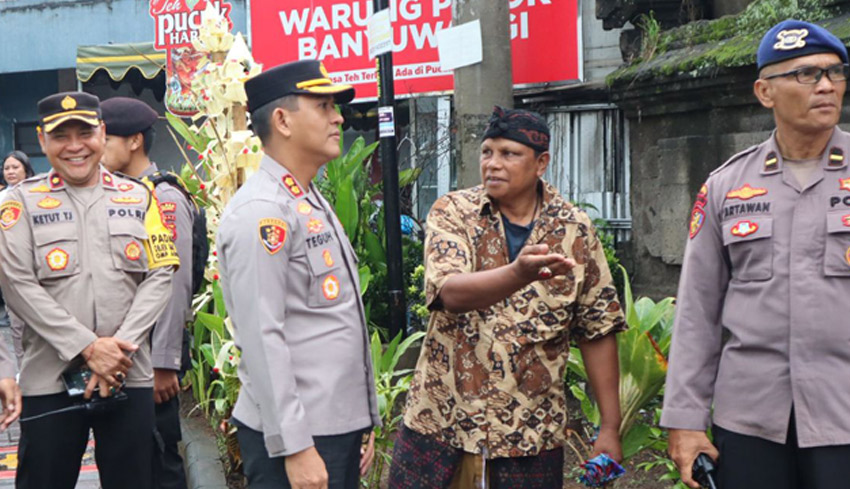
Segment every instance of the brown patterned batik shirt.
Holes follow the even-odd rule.
[[[567,275],[544,281],[536,281],[486,309],[454,314],[443,310],[439,296],[442,286],[453,275],[497,268],[509,263],[502,218],[480,186],[447,194],[436,201],[428,217],[425,249],[426,301],[432,313],[408,397],[404,421],[408,428],[470,453],[487,453],[488,458],[532,456],[565,444],[567,416],[563,378],[571,340],[593,339],[625,329],[624,319],[601,244],[586,213],[565,201],[552,186],[542,183],[542,209],[526,244],[548,244],[551,251],[574,259],[578,265]]]

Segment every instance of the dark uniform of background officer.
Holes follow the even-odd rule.
[[[692,214],[678,296],[678,304],[661,425],[670,429],[669,450],[688,486],[698,487],[691,477],[691,465],[700,451],[719,458],[719,482],[722,489],[847,489],[850,458],[850,325],[848,319],[850,272],[850,135],[837,127],[846,86],[848,54],[840,40],[819,26],[789,19],[768,30],[757,52],[759,75],[753,90],[763,106],[772,110],[777,128],[768,140],[737,155],[711,174],[699,193]],[[714,446],[704,432],[711,422]]]
[[[217,243],[225,302],[234,324],[235,340],[242,353],[238,376],[243,384],[233,414],[250,488],[310,488],[356,489],[373,456],[373,438],[361,457],[361,437],[380,423],[355,254],[332,208],[311,182],[320,167],[340,154],[340,125],[343,121],[333,102],[347,103],[354,97],[353,87],[333,85],[318,61],[302,61],[276,67],[245,83],[254,129],[262,141],[266,155],[259,169],[236,194],[222,215]]]
[[[179,416],[179,384],[178,373],[190,366],[181,364],[182,358],[188,355],[188,345],[183,341],[186,322],[191,320],[192,280],[192,204],[181,191],[165,180],[156,185],[155,189],[164,223],[172,232],[181,265],[172,277],[172,293],[164,312],[157,321],[152,334],[152,363],[154,370],[154,395],[157,430],[163,442],[161,454],[158,446],[154,458],[154,483],[158,489],[180,489],[187,488],[182,458],[178,450],[178,443],[181,439]],[[103,163],[108,170],[138,178],[149,177],[159,170],[156,165],[147,156],[154,143],[155,135],[154,125],[158,117],[157,113],[144,102],[124,97],[114,97],[101,103],[106,132],[106,142]]]
[[[16,487],[26,489],[72,489],[76,484],[90,429],[95,432],[95,454],[103,489],[150,488],[154,425],[153,376],[150,360],[149,331],[169,301],[172,269],[179,264],[169,232],[162,223],[154,194],[141,183],[113,175],[100,166],[105,139],[98,98],[78,91],[49,96],[38,103],[40,144],[53,169],[48,173],[27,180],[12,189],[0,207],[0,279],[9,306],[25,323],[23,334],[24,355],[19,379],[24,396]],[[111,403],[112,411],[100,413],[70,412],[41,416],[75,404],[63,385],[62,372],[85,364],[93,371],[85,396],[97,385],[100,398],[115,396],[125,380],[126,401]]]

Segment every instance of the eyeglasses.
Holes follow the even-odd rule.
[[[803,84],[818,84],[825,73],[829,81],[836,82],[846,81],[850,72],[850,65],[846,64],[837,64],[825,68],[821,68],[816,66],[806,66],[792,70],[787,72],[769,75],[764,77],[765,80],[781,77],[795,76],[798,83]]]

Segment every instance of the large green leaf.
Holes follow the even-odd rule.
[[[643,423],[636,423],[631,428],[622,438],[622,449],[624,459],[629,459],[648,446],[653,442],[651,427]]]
[[[172,128],[194,148],[200,150],[207,147],[209,143],[209,139],[205,137],[195,133],[189,129],[189,126],[180,118],[168,112],[165,112],[166,118]]]
[[[220,337],[224,335],[224,320],[218,316],[204,312],[198,311],[196,317],[198,322],[209,330],[215,332]]]
[[[338,217],[350,241],[355,242],[357,237],[357,233],[359,214],[358,200],[353,187],[353,179],[350,175],[343,178],[339,184],[336,202],[337,202],[335,210]]]
[[[385,251],[380,239],[378,237],[372,230],[368,228],[363,229],[363,233],[362,237],[368,256],[368,261],[370,265],[376,266],[380,264],[386,264],[386,256]]]

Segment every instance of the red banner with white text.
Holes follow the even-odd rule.
[[[323,61],[335,82],[355,85],[358,100],[375,98],[377,94],[377,77],[374,60],[369,59],[367,25],[373,10],[373,0],[251,0],[251,41],[254,58],[267,69],[287,62],[304,59],[318,59]],[[537,84],[576,80],[580,78],[579,61],[580,47],[577,0],[500,0],[509,2],[514,85]],[[390,0],[390,16],[393,27],[393,56],[396,95],[402,97],[415,94],[452,91],[453,87],[452,73],[440,70],[436,33],[452,25],[452,0]]]

